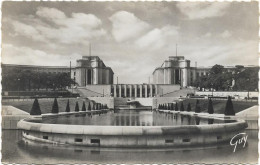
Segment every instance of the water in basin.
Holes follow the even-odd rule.
[[[184,115],[178,114],[171,114],[161,113],[153,111],[135,110],[121,110],[117,112],[109,112],[104,114],[88,115],[81,115],[61,116],[49,118],[43,118],[42,123],[54,124],[58,124],[81,125],[98,125],[119,126],[157,126],[192,125],[197,125],[214,124],[223,123],[226,121],[215,119],[202,118],[195,116]]]

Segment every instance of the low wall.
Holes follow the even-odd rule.
[[[213,144],[228,141],[239,132],[247,127],[247,124],[243,121],[232,123],[221,124],[205,125],[181,126],[110,126],[101,126],[71,125],[34,123],[29,120],[23,120],[18,123],[18,127],[23,130],[23,136],[28,139],[55,144],[68,144],[90,146],[115,147],[164,147],[183,146],[202,145]]]
[[[259,93],[258,92],[254,92],[250,91],[252,92],[240,91],[214,91],[213,94],[213,96],[227,97],[228,96],[237,97],[243,99],[249,95],[249,98],[256,97],[258,97]],[[197,91],[196,90],[195,95],[212,95],[212,91]]]

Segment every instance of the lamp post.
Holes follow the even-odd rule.
[[[20,78],[16,79],[18,80],[18,95],[20,99]]]
[[[213,97],[213,91],[214,91],[213,87],[213,83],[211,84],[212,88],[211,91],[212,89],[212,99]]]

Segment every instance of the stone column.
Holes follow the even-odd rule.
[[[140,85],[140,99],[142,96],[142,85]]]
[[[155,91],[154,95],[157,96],[159,94],[158,91],[158,85],[155,85]]]
[[[166,81],[166,69],[162,70],[164,71],[163,81],[163,85],[164,84],[168,83]]]
[[[149,96],[152,97],[153,91],[153,85],[150,85],[150,91]]]
[[[129,93],[131,99],[132,95],[132,85],[129,85],[129,86],[130,95]]]
[[[137,85],[134,85],[135,91],[135,97],[137,97]]]
[[[124,87],[125,89],[124,88],[125,97],[127,97],[127,85],[124,85]]]
[[[168,72],[168,84],[169,84],[173,83],[170,81],[172,80],[171,75],[171,69],[169,67]]]
[[[117,97],[116,89],[117,85],[113,85],[114,87],[114,97]]]
[[[122,97],[122,92],[121,94],[122,90],[121,83],[119,86],[119,97]]]
[[[182,83],[184,87],[188,85],[188,75],[187,68],[184,68],[183,71],[183,76],[182,76],[183,78],[183,82]]]
[[[145,85],[145,98],[147,98],[147,93],[148,89],[147,91],[148,85]]]

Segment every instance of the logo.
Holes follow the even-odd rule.
[[[245,146],[247,141],[248,135],[245,133],[238,133],[240,134],[236,134],[230,141],[230,145],[233,146],[234,146],[234,148],[233,152],[235,152],[238,145],[243,145],[243,149]]]

